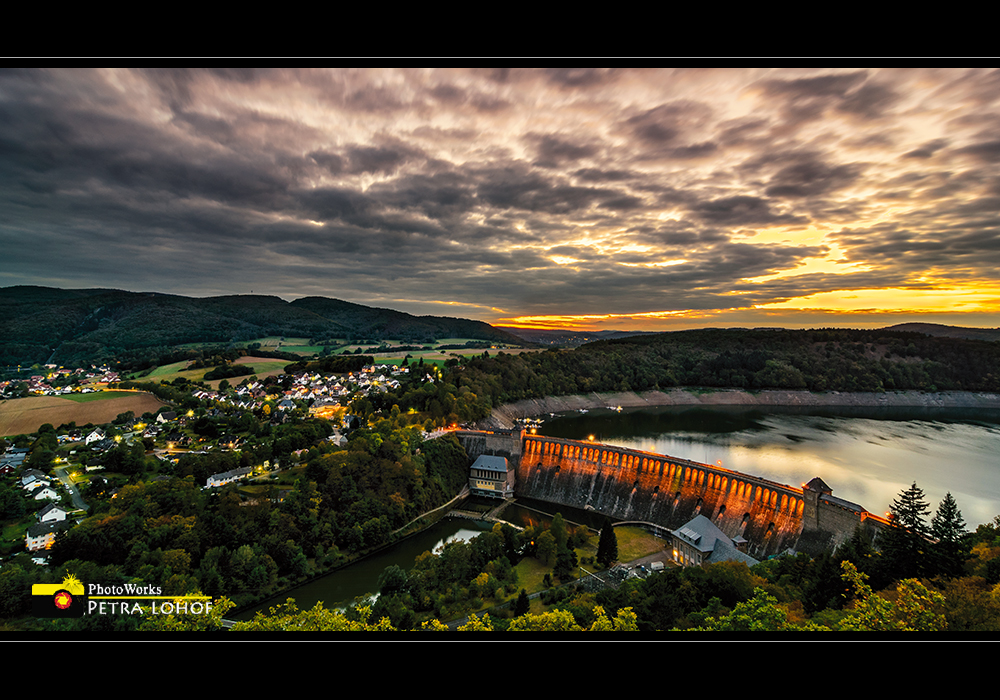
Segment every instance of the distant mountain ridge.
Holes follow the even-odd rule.
[[[322,297],[307,297],[288,302],[276,296],[242,295],[196,298],[170,294],[103,289],[65,289],[25,286],[0,288],[0,365],[107,361],[118,356],[167,349],[186,343],[228,343],[275,335],[323,340],[335,338],[370,341],[394,339],[421,343],[443,337],[461,337],[520,345],[523,340],[480,321],[436,316],[419,316]]]
[[[561,329],[537,329],[502,326],[498,326],[499,329],[510,333],[528,342],[544,345],[557,345],[569,347],[573,347],[594,341],[628,337],[639,335],[646,335],[654,333],[645,331],[628,331],[606,330],[592,331]]]
[[[905,323],[886,327],[885,330],[923,333],[930,336],[992,341],[1000,341],[1000,328],[979,328],[952,326],[940,324],[922,323]]]
[[[607,330],[591,331],[564,329],[538,329],[497,326],[502,330],[507,331],[529,342],[545,345],[560,345],[572,347],[595,341],[655,334],[657,332],[637,331],[617,331]],[[1000,329],[952,326],[928,323],[906,323],[881,328],[881,330],[923,333],[930,336],[992,341],[1000,341]],[[739,327],[721,329],[703,328],[697,330],[726,330],[737,331],[754,330],[758,331],[775,330],[786,330],[780,327],[757,327],[752,329]]]

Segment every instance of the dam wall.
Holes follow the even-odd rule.
[[[725,469],[664,456],[594,443],[545,438],[529,437],[524,440],[524,450],[517,473],[515,492],[537,499],[598,511],[618,519],[649,521],[675,530],[697,515],[704,515],[731,538],[742,537],[748,541],[747,553],[757,558],[782,551],[795,545],[801,531],[805,503],[802,490]]]
[[[729,537],[747,540],[747,553],[759,560],[789,549],[815,554],[832,550],[850,538],[857,526],[878,526],[882,523],[860,506],[832,497],[832,490],[818,478],[798,488],[719,467],[666,456],[587,441],[578,441],[532,435],[519,431],[460,431],[458,437],[472,460],[481,454],[500,454],[516,467],[515,495],[598,512],[619,520],[646,521],[675,530],[699,514],[706,516]]]

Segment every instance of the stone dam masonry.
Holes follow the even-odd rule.
[[[887,524],[885,520],[866,511],[862,506],[833,497],[831,488],[817,478],[799,487],[781,484],[719,467],[661,455],[585,441],[576,441],[532,435],[516,429],[485,431],[457,431],[458,438],[472,461],[481,454],[504,455],[516,470],[515,495],[602,513],[618,520],[646,521],[675,530],[698,514],[706,516],[730,537],[743,536],[748,542],[748,553],[759,560],[790,549],[814,555],[832,550],[850,538],[859,526],[873,539]]]

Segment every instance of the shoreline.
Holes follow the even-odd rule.
[[[672,406],[750,406],[849,407],[974,408],[1000,408],[1000,393],[952,391],[943,392],[899,391],[881,393],[869,392],[812,392],[805,390],[765,390],[754,392],[738,389],[707,389],[687,387],[662,391],[593,393],[584,395],[552,396],[536,399],[527,399],[494,408],[490,416],[477,422],[477,427],[484,429],[512,429],[518,419],[553,413],[619,406],[623,408],[648,408]]]

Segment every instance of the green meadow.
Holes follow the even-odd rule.
[[[60,398],[64,398],[78,403],[82,403],[110,399],[134,396],[135,392],[125,391],[101,391],[92,393],[70,394],[61,395]]]

